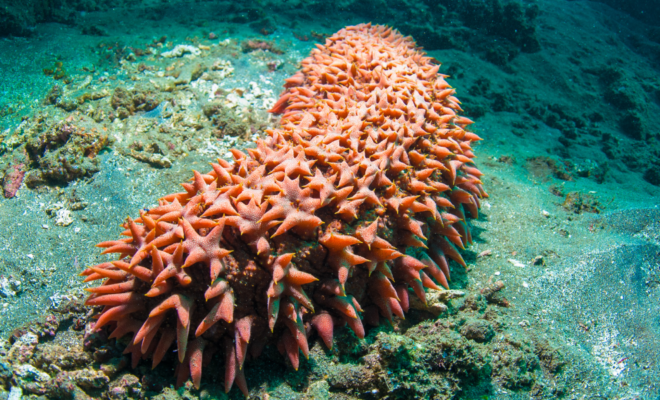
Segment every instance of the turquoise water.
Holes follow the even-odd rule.
[[[270,338],[261,355],[245,362],[245,377],[251,398],[419,398],[496,399],[559,398],[658,399],[660,243],[660,153],[656,120],[660,119],[660,30],[657,5],[648,2],[526,1],[342,1],[180,2],[173,1],[111,2],[7,3],[0,15],[0,171],[4,196],[0,200],[0,351],[2,396],[75,398],[243,398],[236,386],[225,396],[225,347],[205,366],[199,390],[189,381],[176,390],[176,352],[152,372],[150,359],[131,369],[130,356],[121,354],[129,337],[114,341],[105,333],[90,335],[93,312],[81,304],[89,287],[78,274],[86,267],[108,260],[94,244],[119,237],[125,217],[137,218],[140,210],[156,208],[159,198],[178,191],[192,176],[191,170],[206,172],[217,158],[232,159],[231,149],[248,149],[281,121],[267,112],[279,98],[285,79],[294,75],[309,52],[345,26],[368,22],[388,25],[413,38],[441,67],[475,133],[484,139],[473,148],[488,198],[482,200],[478,218],[469,220],[473,243],[462,253],[468,271],[451,261],[451,288],[430,305],[412,305],[405,318],[367,328],[361,340],[349,328],[336,326],[332,351],[310,330],[308,359],[301,357],[297,371]]]

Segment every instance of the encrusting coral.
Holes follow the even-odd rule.
[[[480,198],[486,197],[471,147],[480,137],[464,129],[473,121],[456,114],[462,109],[436,63],[417,49],[413,41],[388,27],[367,25],[348,27],[331,36],[302,62],[302,69],[286,81],[284,93],[270,112],[281,114],[281,128],[268,131],[269,137],[245,153],[233,149],[234,163],[219,160],[206,175],[195,171],[193,180],[183,184],[185,192],[164,196],[156,208],[141,211],[138,219],[125,221],[124,239],[100,243],[104,254],[117,253],[120,259],[85,269],[86,281],[103,280],[103,285],[91,289],[86,305],[103,307],[93,330],[110,326],[112,338],[133,335],[125,353],[131,353],[134,367],[143,358],[151,358],[154,367],[176,347],[179,364],[176,373],[179,386],[190,377],[199,388],[203,368],[217,351],[225,353],[225,391],[229,391],[234,382],[247,394],[243,365],[248,355],[256,357],[272,339],[297,370],[300,352],[308,357],[308,338],[315,332],[331,349],[334,329],[346,323],[360,339],[365,336],[363,321],[376,326],[381,316],[391,321],[408,311],[410,290],[424,302],[426,289],[447,288],[450,274],[447,258],[466,266],[458,250],[472,240],[465,215],[477,216]]]

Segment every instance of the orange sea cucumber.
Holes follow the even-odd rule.
[[[189,376],[199,388],[203,367],[218,350],[225,355],[225,391],[235,383],[247,394],[243,365],[248,355],[255,357],[272,340],[297,370],[300,354],[309,355],[308,336],[315,331],[328,348],[333,346],[333,329],[346,323],[360,339],[365,335],[363,323],[378,324],[380,318],[403,317],[408,308],[409,293],[425,299],[425,288],[440,290],[448,285],[450,270],[446,257],[465,267],[458,249],[472,241],[465,214],[477,217],[480,198],[487,197],[473,161],[472,143],[481,139],[464,128],[473,122],[457,114],[462,110],[452,88],[438,72],[440,66],[418,49],[412,41],[391,28],[367,24],[348,27],[331,36],[302,62],[301,70],[285,82],[286,90],[270,112],[282,114],[280,127],[246,153],[233,149],[234,163],[218,160],[207,174],[194,172],[194,179],[182,185],[186,191],[162,197],[158,206],[124,222],[124,239],[99,243],[106,253],[117,253],[120,259],[90,267],[83,272],[86,281],[103,280],[103,284],[93,289],[85,304],[104,307],[93,329],[112,327],[111,338],[132,334],[132,340],[126,351],[132,354],[134,367],[142,358],[151,357],[156,367],[176,343],[178,354],[177,382],[180,386]]]

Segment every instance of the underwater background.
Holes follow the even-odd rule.
[[[123,344],[107,338],[91,338],[85,332],[94,310],[82,305],[88,285],[79,275],[85,267],[107,260],[94,244],[117,237],[127,216],[134,217],[191,178],[193,169],[206,171],[216,158],[233,159],[231,149],[249,148],[280,120],[267,112],[277,101],[286,78],[294,75],[309,52],[342,27],[369,22],[388,25],[411,37],[440,64],[475,132],[484,140],[473,147],[488,197],[482,201],[478,219],[469,220],[474,243],[462,253],[468,272],[452,266],[451,289],[432,307],[413,309],[403,318],[369,329],[361,340],[348,329],[336,329],[334,349],[329,350],[317,339],[310,341],[310,356],[297,371],[271,346],[245,366],[250,398],[271,399],[660,399],[660,11],[660,3],[651,1],[470,0],[196,1],[21,0],[0,2],[0,248],[0,397],[14,399],[202,399],[245,398],[236,388],[225,395],[222,365],[205,371],[199,391],[189,383],[175,389],[174,362],[152,370],[145,361],[133,370]]]

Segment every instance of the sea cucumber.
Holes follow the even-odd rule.
[[[155,368],[177,343],[177,385],[191,377],[195,387],[200,388],[203,367],[218,350],[225,358],[225,390],[229,392],[234,382],[248,394],[243,365],[248,355],[255,358],[267,344],[274,342],[297,370],[300,352],[307,358],[313,331],[329,347],[333,347],[333,330],[345,324],[361,339],[365,334],[363,323],[378,324],[381,317],[391,321],[407,312],[411,293],[425,302],[425,288],[440,290],[451,280],[448,259],[466,267],[458,249],[472,241],[465,214],[477,217],[480,199],[486,197],[471,147],[480,137],[464,129],[473,122],[457,114],[462,110],[452,88],[438,72],[440,66],[418,49],[413,41],[389,27],[366,25],[350,26],[329,37],[302,62],[302,70],[286,80],[285,91],[271,111],[282,114],[280,128],[268,131],[269,137],[245,153],[233,149],[234,163],[218,160],[207,174],[195,171],[193,179],[181,185],[186,191],[162,197],[157,207],[141,211],[139,218],[124,221],[124,239],[100,242],[104,254],[117,253],[119,259],[85,269],[86,281],[102,280],[102,285],[91,289],[86,305],[102,306],[93,330],[111,327],[111,339],[130,334],[132,339],[125,352],[132,353],[134,368],[142,358],[150,357]]]

